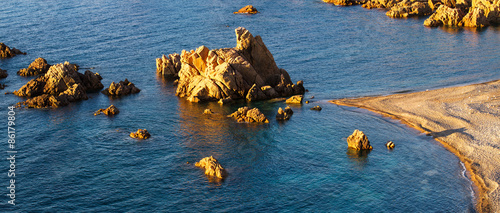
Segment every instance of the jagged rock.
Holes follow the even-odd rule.
[[[238,45],[234,48],[227,48],[210,50],[203,45],[195,50],[187,51],[183,50],[181,54],[181,68],[178,73],[179,79],[178,85],[176,93],[179,97],[183,97],[192,102],[209,101],[215,101],[229,98],[234,99],[261,100],[298,94],[303,94],[305,91],[302,81],[296,85],[293,84],[287,72],[283,69],[278,68],[272,55],[264,44],[260,36],[253,36],[247,29],[239,27],[235,31]]]
[[[436,11],[438,7],[439,8],[440,5],[442,5],[441,1],[437,0],[428,0],[428,4],[430,8],[434,11],[435,9]]]
[[[281,107],[278,110],[278,114],[276,115],[276,119],[279,120],[289,120],[293,114],[293,112],[291,108],[287,106],[284,111]]]
[[[369,9],[378,8],[386,8],[388,9],[393,7],[399,2],[401,1],[397,0],[368,0],[370,1],[365,1],[367,2],[363,4],[362,7]]]
[[[178,78],[178,72],[180,71],[181,67],[181,58],[179,54],[175,53],[173,54],[169,54],[168,57],[164,55],[160,58],[156,59],[157,74],[158,74],[166,78]]]
[[[216,177],[221,179],[227,177],[227,172],[213,156],[209,156],[211,157],[206,157],[195,163],[195,166],[206,169],[205,170],[205,173],[206,175]]]
[[[396,146],[395,145],[392,141],[388,141],[386,144],[386,146],[388,149],[392,149]]]
[[[51,66],[46,74],[30,81],[18,90],[13,92],[15,95],[23,97],[32,97],[24,102],[19,102],[17,106],[25,106],[31,108],[58,107],[67,105],[71,102],[88,99],[86,92],[102,89],[103,85],[99,82],[102,78],[99,74],[95,74],[90,71],[86,71],[84,75],[78,72],[78,66],[67,62],[63,64],[58,64]]]
[[[103,113],[108,116],[112,116],[118,114],[120,112],[118,108],[113,105],[112,105],[105,109],[102,109],[102,108],[95,112],[94,114],[95,116],[100,114]]]
[[[424,25],[430,27],[436,27],[444,25],[449,26],[457,26],[465,15],[460,9],[455,8],[451,8],[447,6],[443,5],[441,5],[436,11],[435,13],[430,16],[426,21],[425,19]]]
[[[17,55],[26,55],[26,53],[22,52],[19,50],[15,48],[10,48],[6,45],[4,43],[0,43],[0,58],[8,58],[13,57]]]
[[[247,5],[236,12],[232,12],[235,14],[241,14],[239,13],[246,14],[254,14],[259,13],[256,8],[251,5]]]
[[[0,79],[5,78],[9,75],[8,74],[6,70],[0,69]]]
[[[293,96],[286,100],[286,103],[289,104],[302,104],[303,99],[303,95],[297,95]]]
[[[360,150],[371,150],[372,148],[369,141],[367,137],[363,132],[356,129],[353,133],[353,134],[348,137],[347,139],[348,147],[353,149]]]
[[[121,96],[138,93],[140,92],[140,89],[139,89],[132,83],[128,81],[128,79],[123,80],[125,81],[121,81],[118,83],[112,82],[109,87],[102,91],[102,93],[108,96]]]
[[[394,18],[404,18],[414,16],[426,16],[432,14],[433,11],[427,2],[421,2],[413,0],[403,0],[403,1],[399,3],[395,6],[390,9],[391,10],[386,13],[387,16]]]
[[[483,27],[488,26],[490,25],[485,15],[485,13],[483,9],[479,8],[473,8],[475,9],[471,9],[471,11],[465,15],[459,24],[460,26],[471,27]]]
[[[316,106],[309,109],[314,110],[320,111],[323,109],[319,106]]]
[[[132,138],[143,139],[147,139],[151,136],[149,132],[145,129],[138,129],[137,132],[131,132],[129,136]]]
[[[208,115],[213,114],[213,111],[210,109],[205,109],[203,113],[204,114]]]
[[[45,59],[41,58],[38,58],[30,64],[28,68],[25,68],[18,71],[17,74],[21,76],[32,76],[45,74],[49,69],[51,65],[49,65]]]
[[[236,119],[239,122],[247,122],[251,123],[254,122],[258,122],[269,123],[269,121],[265,116],[264,114],[260,112],[258,108],[249,109],[248,107],[241,107],[235,112],[228,116],[228,117],[232,117]]]
[[[367,2],[367,0],[323,0],[323,2],[330,3],[332,3],[339,6],[349,6],[363,4]]]

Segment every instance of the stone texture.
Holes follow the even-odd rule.
[[[433,11],[427,2],[421,2],[414,0],[404,0],[391,8],[386,14],[388,16],[394,18],[403,18],[415,16],[426,16],[432,14]]]
[[[94,113],[95,116],[100,114],[103,113],[108,116],[112,116],[116,115],[120,112],[118,108],[116,106],[112,105],[107,108],[105,109],[100,109]]]
[[[289,120],[293,114],[293,110],[289,107],[287,106],[284,111],[281,107],[278,110],[278,114],[276,115],[276,119],[279,120]]]
[[[149,132],[145,129],[138,129],[137,132],[131,132],[129,136],[132,138],[141,139],[147,139],[151,136]]]
[[[209,156],[211,157],[206,157],[195,163],[195,166],[206,169],[205,170],[205,175],[206,175],[219,178],[222,179],[226,177],[227,177],[227,172],[213,156]]]
[[[288,104],[302,104],[303,99],[303,95],[297,95],[293,96],[287,99],[286,102]]]
[[[125,81],[121,81],[118,83],[112,82],[109,87],[102,91],[102,93],[108,96],[113,96],[118,97],[116,96],[121,96],[138,93],[140,92],[140,89],[139,89],[132,83],[128,81],[128,79],[123,80]]]
[[[8,74],[6,70],[0,69],[0,79],[5,78],[9,75]]]
[[[41,58],[38,58],[30,64],[28,68],[25,68],[18,71],[17,74],[21,76],[31,76],[40,75],[44,74],[49,70],[50,66],[45,59]]]
[[[156,60],[157,74],[166,78],[170,78],[177,79],[178,77],[178,72],[180,71],[181,67],[181,58],[179,54],[175,53],[173,54],[169,54],[168,57],[164,55],[160,58],[157,58]]]
[[[234,48],[215,49],[211,50],[205,46],[201,46],[195,50],[187,51],[183,50],[180,57],[181,64],[181,68],[178,74],[179,79],[176,94],[180,97],[187,98],[189,102],[212,101],[216,101],[229,98],[233,100],[240,99],[246,99],[250,101],[271,99],[272,98],[305,93],[302,80],[293,85],[287,72],[283,69],[278,68],[272,55],[264,44],[260,36],[253,36],[247,29],[239,27],[235,31],[238,45]]]
[[[353,134],[348,137],[347,139],[348,147],[357,150],[371,150],[372,148],[369,141],[367,137],[363,132],[356,129],[353,133]]]
[[[242,107],[227,117],[231,117],[235,118],[238,122],[246,122],[250,123],[255,122],[269,123],[269,121],[265,116],[264,114],[260,112],[258,108],[249,109],[248,107]]]
[[[84,75],[78,72],[78,66],[67,62],[63,64],[57,64],[50,67],[46,74],[37,78],[33,79],[16,91],[13,91],[15,95],[23,97],[32,97],[24,102],[19,102],[17,106],[23,106],[31,108],[58,107],[67,105],[71,102],[88,99],[86,92],[96,91],[101,89],[104,87],[100,82],[102,78],[99,74],[95,74],[87,70]]]
[[[451,8],[447,6],[443,5],[441,5],[436,11],[435,13],[430,16],[426,21],[425,19],[424,25],[430,27],[436,27],[445,25],[446,26],[457,26],[465,15],[460,9],[455,8]]]
[[[22,52],[19,50],[15,48],[10,48],[6,45],[4,43],[0,43],[0,58],[8,58],[13,57],[17,55],[26,55],[26,53]]]
[[[254,14],[259,13],[256,8],[251,5],[247,5],[236,12],[233,13],[236,14]]]

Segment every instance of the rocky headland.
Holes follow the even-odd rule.
[[[15,48],[12,48],[12,49],[3,43],[0,43],[0,58],[8,58],[13,57],[17,55],[26,55],[26,53],[19,50]]]

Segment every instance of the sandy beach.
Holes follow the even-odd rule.
[[[500,212],[500,190],[499,186],[500,180],[500,80],[483,83],[425,91],[420,92],[373,97],[349,98],[330,101],[335,104],[363,108],[396,119],[433,137],[461,159],[471,174],[471,178],[478,188],[477,201],[477,211],[482,212]],[[400,145],[405,145],[403,140]]]

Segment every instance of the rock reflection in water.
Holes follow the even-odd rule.
[[[372,151],[370,150],[357,150],[348,148],[346,153],[351,162],[354,162],[357,168],[362,169],[364,168],[369,161],[368,160],[368,154]]]

